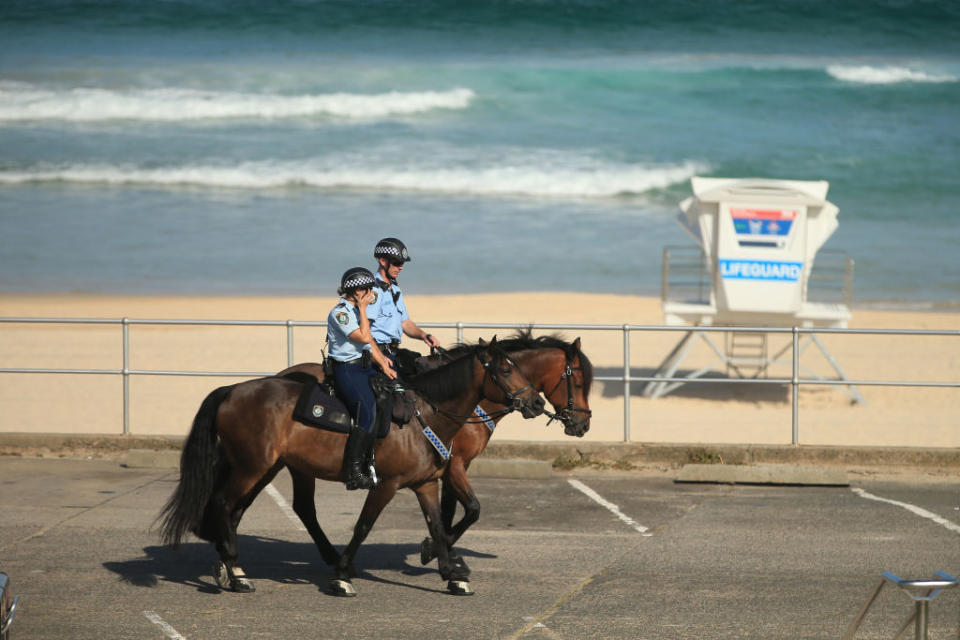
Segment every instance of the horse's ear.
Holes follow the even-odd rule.
[[[495,346],[497,343],[497,337],[495,333],[490,343],[491,346]]]
[[[482,338],[480,338],[478,342],[479,346],[484,347],[488,346],[487,345],[487,342]]]
[[[573,347],[578,351],[580,351],[581,342],[580,341],[580,337],[577,337],[573,343]]]

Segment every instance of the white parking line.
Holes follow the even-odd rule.
[[[167,623],[157,614],[151,611],[144,611],[143,613],[147,619],[160,628],[166,636],[172,640],[186,640],[183,636],[178,633],[174,628]]]
[[[574,487],[608,510],[628,525],[642,534],[646,536],[652,536],[648,528],[641,525],[621,512],[618,506],[608,501],[580,481],[573,479],[567,481]]]
[[[299,518],[277,489],[271,483],[266,485],[265,490],[270,497],[275,501],[281,510],[294,524],[297,529],[301,531],[306,531],[306,530]]]
[[[864,498],[899,506],[915,514],[933,521],[956,533],[960,533],[960,526],[936,514],[911,504],[880,497],[869,493],[859,488],[850,488],[856,494]]]

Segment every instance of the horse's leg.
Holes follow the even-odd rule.
[[[444,474],[441,490],[441,516],[444,527],[448,534],[452,529],[459,497],[451,486],[449,478],[449,464]],[[451,466],[454,462],[453,457],[450,461]]]
[[[463,559],[451,548],[465,531],[479,519],[481,505],[474,492],[468,478],[466,465],[461,457],[451,457],[444,475],[441,498],[441,514],[451,560],[469,575],[469,569]],[[437,556],[436,539],[428,537],[421,544],[421,563],[426,564]],[[454,527],[453,520],[458,502],[463,505],[465,514]]]
[[[312,475],[301,472],[288,466],[293,483],[293,509],[313,539],[325,563],[331,567],[335,566],[339,560],[340,556],[330,542],[321,528],[317,519],[316,510],[314,501],[315,479]]]
[[[456,525],[447,528],[450,546],[456,543],[469,527],[473,525],[479,518],[481,510],[481,505],[473,490],[467,474],[467,467],[462,459],[452,459],[444,483],[444,494],[449,493],[452,499],[458,500],[464,506],[464,515]]]
[[[451,552],[449,541],[442,522],[439,502],[437,481],[433,480],[424,483],[413,489],[417,497],[432,538],[437,542],[435,546],[437,554],[439,570],[442,578],[448,580],[448,590],[455,595],[473,595],[467,580],[469,576],[469,569],[462,561],[456,562]]]
[[[278,462],[258,478],[253,474],[239,475],[234,468],[222,490],[217,493],[211,502],[212,514],[212,523],[216,528],[216,536],[214,544],[221,561],[214,569],[214,577],[219,586],[243,593],[255,591],[253,583],[247,579],[244,572],[237,564],[238,557],[237,530],[240,521],[245,511],[264,487],[268,484],[282,467],[282,463]]]
[[[397,490],[396,484],[392,482],[383,482],[368,493],[354,530],[353,536],[341,555],[336,565],[334,577],[330,583],[328,592],[333,595],[344,597],[356,596],[356,592],[350,580],[355,573],[353,566],[353,561],[360,546],[369,533],[383,509],[395,495]]]

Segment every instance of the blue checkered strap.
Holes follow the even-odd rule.
[[[478,405],[474,410],[474,414],[480,418],[483,423],[487,426],[491,433],[495,430],[496,424],[490,416]]]
[[[423,434],[435,449],[439,455],[444,461],[448,461],[451,455],[450,451],[435,433],[431,427],[424,425],[423,430]]]

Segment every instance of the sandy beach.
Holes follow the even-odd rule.
[[[960,447],[960,389],[860,386],[865,403],[855,405],[844,390],[826,386],[802,387],[799,399],[799,444],[901,447]],[[633,442],[787,444],[791,441],[790,389],[783,385],[689,384],[660,399],[643,398],[644,383],[631,384],[629,439]],[[334,297],[218,297],[1,294],[0,317],[58,318],[322,321],[335,301]],[[417,323],[482,323],[604,325],[661,325],[663,321],[659,298],[571,293],[511,293],[507,294],[408,297],[408,305]],[[123,433],[123,387],[121,375],[2,373],[0,388],[0,428],[1,432],[111,434]],[[151,325],[130,326],[130,369],[157,371],[273,372],[287,366],[286,327]],[[820,337],[850,380],[960,381],[960,339],[948,336],[887,336],[825,335]],[[122,325],[5,324],[0,325],[0,368],[122,369]],[[243,378],[134,375],[130,382],[130,432],[135,435],[185,435],[202,398],[214,387]],[[586,441],[624,440],[624,383],[596,381],[591,392],[592,425]],[[956,330],[960,317],[948,312],[854,309],[852,328]],[[623,376],[623,331],[584,329],[559,332],[569,340],[579,336],[598,376]],[[631,332],[630,365],[633,376],[649,376],[684,334],[677,332]],[[498,427],[497,440],[566,441],[561,427],[511,416]],[[293,362],[317,361],[324,343],[324,327],[295,327]],[[833,377],[829,364],[813,346],[800,357],[804,372]],[[696,344],[680,370],[687,373],[717,360],[705,343]],[[464,329],[465,340],[509,334],[509,329]],[[770,335],[768,351],[771,355],[787,344],[789,336]],[[430,329],[445,344],[456,341],[455,329]],[[789,360],[770,369],[770,377],[790,377]],[[716,343],[723,347],[723,334],[716,334]]]

